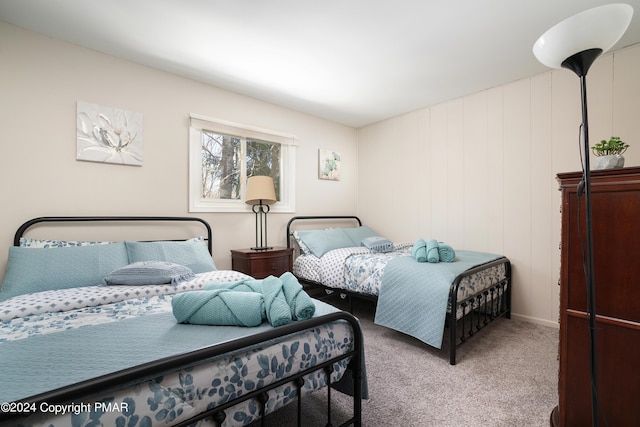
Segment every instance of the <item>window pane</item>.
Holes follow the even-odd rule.
[[[285,213],[295,212],[295,150],[294,137],[276,132],[257,130],[253,128],[205,118],[192,114],[189,132],[189,212],[248,212],[252,209],[244,201],[245,186],[248,177],[256,175],[272,176],[274,183],[277,202],[271,206],[271,211]]]
[[[202,131],[202,191],[201,196],[206,199],[240,199],[240,170],[241,148],[241,139],[237,137],[208,131]]]
[[[281,164],[281,144],[253,139],[247,139],[246,145],[247,149],[246,163],[247,177],[255,176],[270,176],[273,178],[277,200],[281,200],[280,184]]]

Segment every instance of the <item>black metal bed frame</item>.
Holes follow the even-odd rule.
[[[304,384],[303,377],[317,371],[323,371],[327,377],[327,426],[332,426],[331,388],[336,385],[331,383],[330,377],[334,363],[350,358],[345,376],[351,375],[353,384],[353,416],[339,425],[360,427],[362,422],[361,418],[363,390],[363,333],[358,320],[350,313],[341,311],[282,326],[260,333],[205,347],[178,355],[157,360],[29,397],[20,401],[26,403],[35,403],[37,408],[42,403],[52,404],[70,402],[95,394],[96,390],[113,390],[124,384],[133,384],[163,375],[169,372],[217,357],[226,353],[231,353],[281,337],[312,329],[324,324],[340,321],[349,322],[354,335],[353,349],[315,366],[281,379],[252,392],[245,394],[197,415],[175,426],[186,426],[209,417],[219,426],[226,419],[225,410],[246,400],[255,399],[259,402],[260,408],[261,424],[264,426],[266,404],[268,400],[267,391],[288,383],[294,383],[297,388],[297,424],[302,427],[302,396],[301,389]],[[119,216],[90,216],[86,217],[41,217],[30,220],[21,225],[15,235],[14,245],[19,245],[20,239],[28,228],[38,223],[51,222],[129,222],[152,221],[196,221],[202,223],[207,230],[207,241],[211,251],[211,228],[205,220],[193,217]],[[23,416],[24,414],[0,412],[0,423]]]
[[[207,221],[201,218],[195,217],[161,216],[49,216],[34,218],[23,223],[17,230],[14,236],[13,246],[19,246],[21,238],[28,229],[41,223],[49,223],[72,222],[78,223],[97,222],[176,222],[198,222],[205,228],[206,232],[205,240],[210,254],[212,254],[212,231],[211,227]]]
[[[500,317],[511,318],[511,263],[505,256],[490,262],[477,266],[462,273],[455,278],[450,287],[446,324],[449,331],[450,344],[449,349],[449,360],[451,365],[456,365],[456,350],[490,323]],[[458,300],[458,295],[461,283],[466,278],[478,272],[504,263],[505,269],[505,277],[477,293],[463,300]],[[361,227],[362,222],[358,216],[298,216],[291,218],[287,224],[286,231],[287,248],[291,247],[293,236],[292,226],[295,221],[322,221],[327,220],[352,221]],[[349,299],[350,310],[353,314],[353,298],[377,301],[377,296],[341,289],[336,289],[318,282],[298,277],[301,283],[311,286],[318,287],[344,295]],[[461,318],[457,319],[457,311],[462,310]]]

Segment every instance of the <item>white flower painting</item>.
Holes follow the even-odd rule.
[[[77,101],[77,160],[140,166],[143,160],[143,138],[142,131],[143,119],[142,114],[111,107],[97,105],[79,101]]]

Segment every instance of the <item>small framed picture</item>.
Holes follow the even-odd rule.
[[[319,179],[330,180],[339,180],[341,172],[341,158],[340,153],[335,151],[326,149],[319,149]]]

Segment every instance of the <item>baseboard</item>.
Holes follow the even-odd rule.
[[[559,323],[535,317],[528,316],[524,315],[516,314],[512,312],[511,315],[512,318],[524,321],[531,323],[538,324],[545,326],[552,327],[558,329],[559,327]]]

